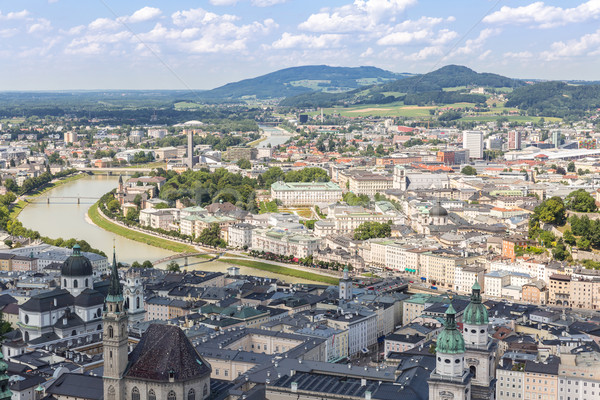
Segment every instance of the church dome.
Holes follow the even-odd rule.
[[[465,353],[465,344],[463,336],[457,328],[455,317],[456,313],[451,303],[449,305],[446,313],[446,322],[444,330],[438,335],[436,347],[436,353],[453,354]]]
[[[89,259],[81,254],[80,246],[77,243],[73,248],[73,253],[63,264],[61,268],[61,275],[64,277],[74,277],[93,276],[93,268],[91,263]]]
[[[471,302],[466,306],[463,316],[463,324],[472,325],[487,325],[489,322],[488,309],[482,304],[481,293],[480,295],[481,288],[478,282],[475,282],[472,288]]]
[[[429,213],[431,217],[439,217],[448,216],[448,212],[444,207],[443,208],[439,202],[430,210],[430,212]]]

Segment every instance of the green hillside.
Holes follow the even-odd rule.
[[[488,73],[478,73],[466,67],[453,65],[449,65],[427,74],[419,75],[355,90],[344,93],[306,93],[283,100],[279,105],[295,107],[330,107],[337,104],[385,104],[399,101],[413,105],[459,103],[459,102],[478,103],[485,102],[485,95],[468,94],[469,88],[477,87],[498,88],[517,88],[526,84],[522,81]],[[444,91],[449,88],[462,88],[462,90],[456,90]]]
[[[346,67],[334,67],[323,65],[316,66],[303,66],[284,69],[258,77],[235,82],[201,93],[201,98],[214,99],[237,99],[247,97],[255,97],[260,99],[288,97],[310,92],[337,92],[348,91],[369,85],[381,84],[386,82],[403,78],[406,74],[397,74],[377,68],[365,66],[352,68]]]

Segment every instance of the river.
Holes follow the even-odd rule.
[[[288,132],[280,128],[266,126],[260,125],[259,128],[263,130],[266,139],[260,142],[255,146],[258,148],[263,147],[267,147],[270,143],[272,148],[274,147],[285,144],[292,135]]]
[[[115,241],[118,262],[130,263],[134,261],[142,262],[146,260],[155,261],[175,253],[124,238],[102,229],[93,224],[87,217],[88,208],[93,204],[104,194],[115,188],[118,183],[118,176],[91,175],[59,186],[37,198],[24,209],[19,215],[19,219],[25,227],[39,231],[41,235],[53,238],[61,238],[66,239],[73,238],[86,240],[92,247],[102,250],[108,255],[112,254],[113,240]],[[190,259],[189,269],[225,272],[230,265],[219,261],[203,262],[199,259]],[[265,271],[239,266],[241,274],[270,277],[293,283],[306,282],[305,280],[272,273]],[[76,203],[80,196],[80,204]],[[184,260],[177,260],[182,264]]]

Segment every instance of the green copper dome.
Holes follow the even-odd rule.
[[[465,353],[465,345],[463,336],[457,328],[455,317],[456,312],[451,303],[449,305],[446,313],[446,321],[444,330],[438,335],[436,349],[436,353],[453,354]]]
[[[480,292],[481,288],[477,281],[476,281],[472,288],[471,302],[467,306],[464,312],[463,317],[463,324],[472,325],[488,325],[489,321],[488,312],[487,308],[482,304],[482,300]]]

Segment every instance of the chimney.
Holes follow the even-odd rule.
[[[291,390],[294,394],[295,393],[298,391],[298,383],[296,382],[292,382],[291,385]]]
[[[362,378],[361,381],[361,386],[366,386],[366,382],[367,383],[365,378]]]
[[[365,394],[365,400],[371,400],[371,393],[370,391],[366,391]]]

